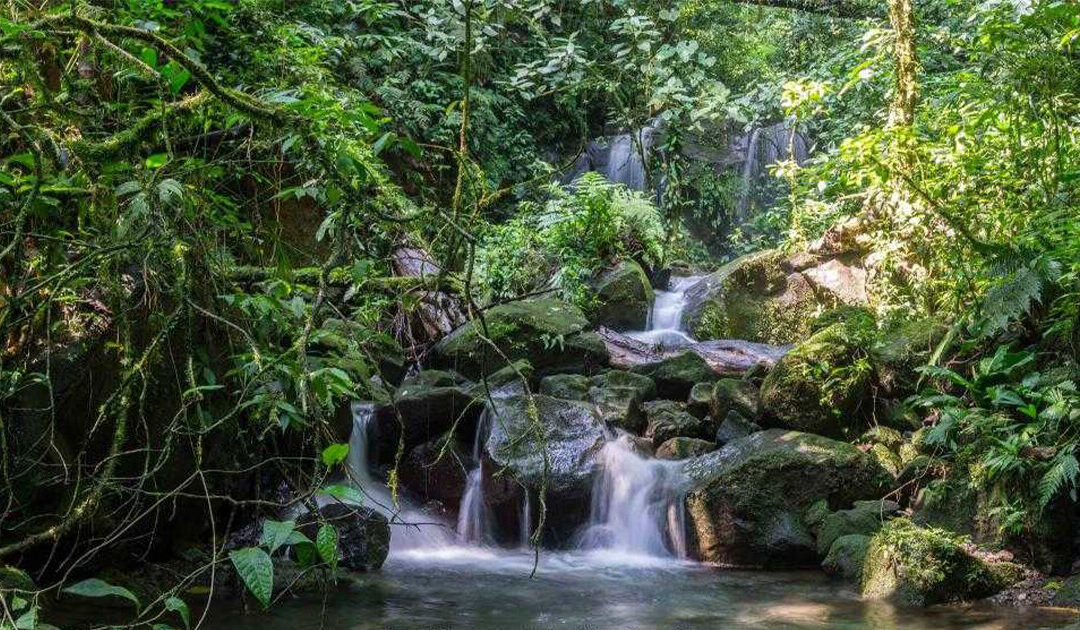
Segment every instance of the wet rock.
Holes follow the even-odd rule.
[[[628,386],[619,386],[599,387],[593,386],[588,391],[587,400],[595,405],[602,420],[609,428],[618,428],[633,434],[640,433],[645,427],[645,415],[643,409],[641,389],[636,387]]]
[[[696,417],[703,418],[709,414],[712,401],[712,397],[713,383],[697,383],[691,390],[688,398],[686,404],[687,411]]]
[[[642,401],[648,401],[654,399],[657,394],[655,381],[651,378],[644,375],[622,370],[612,369],[592,377],[591,381],[592,385],[600,388],[613,387],[630,387],[639,391]]]
[[[714,384],[710,399],[710,413],[715,418],[726,418],[730,412],[735,412],[745,419],[753,421],[760,416],[759,388],[750,382],[736,379],[721,379]]]
[[[816,566],[819,560],[814,536],[804,520],[804,514],[811,505],[822,499],[832,508],[846,507],[857,500],[876,498],[888,491],[891,478],[873,459],[849,444],[810,434],[774,429],[757,433],[730,443],[719,450],[689,461],[684,468],[690,482],[686,499],[690,553],[697,559],[743,567],[795,567]]]
[[[941,603],[968,601],[992,595],[1010,584],[1010,571],[995,571],[986,563],[965,551],[961,539],[943,530],[921,527],[904,518],[897,518],[886,523],[870,542],[863,565],[861,591],[865,597],[891,600],[902,605],[915,606],[928,606]]]
[[[712,437],[710,423],[703,419],[694,416],[686,412],[684,404],[665,400],[657,400],[645,404],[644,408],[647,424],[644,436],[652,441],[653,445],[658,447],[665,442],[675,437],[689,437],[705,440]]]
[[[584,331],[589,323],[578,307],[550,298],[511,302],[496,306],[485,312],[486,336],[479,320],[472,321],[456,329],[433,348],[435,359],[439,365],[456,369],[471,378],[505,367],[506,360],[492,349],[485,336],[500,349],[502,353],[512,361],[528,359],[540,375],[564,372],[593,373],[608,364],[608,353],[603,340],[595,333]]]
[[[681,437],[669,438],[656,449],[655,456],[658,459],[671,460],[682,460],[703,455],[715,449],[715,444],[709,441],[693,438]]]
[[[369,571],[379,569],[388,555],[391,533],[387,518],[369,508],[338,503],[330,503],[319,508],[318,514],[309,513],[297,521],[297,529],[311,540],[316,540],[318,530],[323,523],[333,524],[338,534],[339,567],[355,571]]]
[[[1080,575],[1075,575],[1063,581],[1060,587],[1053,596],[1052,604],[1056,606],[1075,608],[1080,608]]]
[[[598,306],[592,311],[590,319],[597,325],[602,325],[617,331],[636,330],[645,330],[654,298],[654,292],[644,271],[638,263],[628,260],[620,263],[613,269],[603,274],[594,285]]]
[[[399,439],[403,438],[406,451],[443,435],[456,425],[468,428],[469,435],[462,435],[466,440],[471,439],[471,432],[483,407],[482,402],[474,397],[470,392],[460,387],[431,387],[416,382],[402,386],[391,403],[376,406],[374,410],[374,422],[369,437],[373,462],[379,465],[386,465],[393,461],[397,452]]]
[[[718,445],[722,445],[748,436],[763,429],[759,425],[746,419],[737,412],[732,409],[727,415],[716,431],[715,440]]]
[[[666,398],[670,400],[686,400],[693,386],[698,383],[714,381],[719,377],[702,358],[693,352],[687,351],[666,358],[656,363],[643,364],[632,368],[632,372],[648,376],[656,382],[658,394],[661,398]]]
[[[543,378],[540,383],[539,393],[546,395],[567,400],[584,400],[587,396],[589,388],[589,380],[587,376],[576,374],[558,374]]]
[[[468,465],[468,459],[453,442],[444,446],[442,440],[433,440],[411,449],[402,462],[399,471],[400,480],[405,487],[420,498],[422,502],[436,501],[444,505],[459,506],[465,489]]]
[[[468,385],[468,381],[462,375],[450,370],[429,369],[405,377],[397,391],[397,397],[403,397],[412,393],[438,387],[452,387]]]

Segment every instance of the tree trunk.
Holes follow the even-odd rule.
[[[914,113],[918,98],[918,90],[917,77],[918,63],[915,45],[915,23],[912,4],[912,0],[889,0],[890,19],[895,35],[894,51],[895,61],[895,90],[888,123],[889,127],[902,126],[911,126],[914,120]]]

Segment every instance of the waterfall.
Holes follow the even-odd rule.
[[[433,515],[423,511],[403,497],[399,496],[397,503],[385,484],[373,477],[369,468],[369,441],[374,419],[375,404],[367,402],[354,402],[352,408],[354,424],[350,437],[347,465],[352,481],[364,495],[364,505],[373,509],[387,518],[392,526],[391,551],[444,547],[453,543],[449,527]]]
[[[641,555],[686,557],[682,463],[644,458],[634,452],[626,436],[622,436],[605,444],[600,454],[603,472],[594,485],[589,523],[579,538],[579,548],[594,550],[600,549]]]
[[[525,489],[522,506],[520,522],[519,543],[522,548],[528,548],[530,545],[530,539],[532,531],[531,502],[529,491]]]
[[[668,347],[678,347],[691,344],[695,341],[681,329],[682,314],[686,306],[686,291],[701,279],[697,276],[690,277],[672,278],[670,291],[656,291],[653,307],[649,314],[647,330],[628,333],[628,336],[650,344]]]
[[[459,507],[457,527],[458,540],[463,543],[484,545],[493,542],[490,511],[483,494],[483,448],[488,436],[491,424],[490,410],[485,409],[477,425],[472,454],[475,467],[468,473],[466,489]]]

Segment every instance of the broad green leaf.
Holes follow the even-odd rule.
[[[361,504],[365,501],[363,495],[357,488],[344,484],[331,484],[319,490],[319,494],[330,496],[346,503]]]
[[[267,520],[263,524],[262,538],[260,544],[268,548],[271,555],[281,546],[286,543],[295,529],[295,521],[287,521],[281,522],[277,521]]]
[[[349,450],[348,444],[342,443],[335,443],[330,445],[323,450],[321,456],[323,462],[328,468],[345,460]]]
[[[190,612],[186,603],[178,597],[173,596],[165,600],[165,609],[172,612],[177,612],[183,620],[185,627],[190,628]]]
[[[263,549],[255,547],[249,547],[229,552],[229,556],[239,575],[251,594],[261,603],[264,608],[269,606],[273,588],[273,563],[270,557]]]
[[[168,160],[168,155],[165,153],[157,153],[146,158],[145,165],[147,168],[154,169],[160,168],[166,164]]]
[[[317,532],[316,541],[316,547],[321,558],[325,562],[336,567],[337,559],[337,552],[338,534],[336,528],[328,523],[324,523]]]
[[[85,597],[99,597],[116,596],[125,598],[134,603],[137,608],[141,607],[139,599],[128,589],[110,584],[102,580],[95,578],[89,578],[64,589],[63,592]]]

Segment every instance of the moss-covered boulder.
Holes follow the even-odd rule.
[[[687,399],[692,388],[699,383],[716,381],[719,377],[702,357],[690,350],[663,359],[657,362],[643,364],[634,366],[632,372],[650,377],[656,384],[658,395],[662,398],[682,401]]]
[[[520,359],[478,379],[476,383],[467,390],[476,398],[485,399],[489,396],[502,397],[524,393],[527,386],[531,392],[538,386],[535,371],[532,365],[528,360]]]
[[[452,386],[428,386],[414,381],[399,388],[391,402],[373,406],[374,422],[369,436],[371,447],[370,456],[374,464],[385,465],[393,461],[398,450],[399,439],[403,439],[406,452],[423,443],[439,438],[456,425],[468,427],[473,427],[483,408],[482,401],[476,398],[471,388]],[[363,413],[362,403],[360,407],[354,407],[354,412]]]
[[[675,437],[688,437],[706,440],[712,437],[713,428],[708,420],[695,417],[687,412],[683,403],[665,400],[658,400],[643,404],[647,424],[644,437],[651,440],[654,446],[658,447],[665,442]]]
[[[402,484],[425,503],[432,500],[439,501],[443,506],[452,507],[459,505],[465,490],[467,474],[472,465],[455,441],[433,440],[419,445],[409,451],[401,463],[398,473]]]
[[[413,392],[440,387],[454,387],[467,385],[468,381],[465,377],[451,370],[426,369],[405,377],[397,390],[397,396],[401,397],[406,396]]]
[[[1080,575],[1075,575],[1063,581],[1055,593],[1052,600],[1053,605],[1062,607],[1073,608],[1080,608]]]
[[[710,404],[710,413],[715,418],[726,418],[729,412],[734,411],[747,420],[756,420],[760,414],[759,387],[749,381],[737,379],[725,378],[716,382],[712,390]]]
[[[587,376],[576,374],[557,374],[543,378],[540,383],[539,393],[546,395],[569,400],[584,400],[588,394],[589,386],[589,380]]]
[[[993,595],[1008,585],[1008,573],[993,570],[984,562],[968,553],[963,546],[963,539],[944,530],[919,526],[905,518],[897,518],[886,523],[871,540],[863,566],[861,587],[862,595],[871,598],[889,599],[900,604],[912,606],[928,606],[941,603],[972,600]]]
[[[645,329],[654,299],[654,292],[644,271],[638,263],[628,260],[620,263],[613,269],[602,274],[594,285],[598,305],[590,312],[590,319],[596,324],[620,331]]]
[[[729,411],[727,415],[717,429],[715,436],[716,444],[723,445],[738,439],[745,437],[762,430],[761,426],[745,418],[736,411]]]
[[[852,445],[811,434],[774,429],[757,433],[730,443],[719,450],[689,461],[685,467],[689,485],[686,498],[690,552],[697,559],[738,566],[793,567],[816,566],[819,561],[814,535],[804,520],[807,509],[820,499],[833,509],[847,507],[857,500],[878,498],[888,491],[891,478],[873,459]]]
[[[646,375],[615,369],[610,369],[592,377],[591,382],[593,386],[602,388],[609,387],[630,387],[638,390],[643,401],[653,400],[658,395],[655,381]]]
[[[844,536],[855,534],[869,536],[877,532],[887,520],[893,517],[901,507],[893,501],[857,501],[852,508],[833,512],[825,516],[821,521],[817,534],[817,545],[819,556],[826,556],[835,541]]]
[[[608,356],[605,344],[596,334],[585,330],[589,323],[581,310],[572,305],[555,299],[545,298],[512,302],[494,307],[485,312],[486,334],[480,320],[474,320],[456,329],[434,347],[434,358],[440,366],[454,369],[471,378],[502,368],[507,361],[492,349],[485,336],[510,360],[528,359],[540,375],[565,372],[592,373],[607,365]]]
[[[776,250],[767,250],[738,258],[703,279],[687,292],[687,306],[683,313],[683,326],[697,339],[736,339],[777,344],[793,343],[808,336],[810,320],[823,308],[810,283],[800,272],[788,272],[783,268],[784,254]]]
[[[948,325],[940,320],[924,320],[900,321],[885,328],[872,348],[871,353],[876,379],[881,395],[887,397],[904,397],[914,392],[918,376],[917,368],[926,365],[932,353],[947,333]]]
[[[872,372],[866,354],[875,334],[873,318],[867,316],[854,318],[830,325],[796,346],[778,362],[763,382],[760,394],[762,411],[768,422],[775,426],[840,438],[858,435],[870,410],[870,388],[872,381]]]
[[[868,548],[871,540],[870,536],[859,534],[849,534],[836,539],[830,547],[826,556],[821,565],[823,571],[833,577],[859,583],[862,577],[862,570]]]
[[[642,396],[640,388],[629,386],[613,386],[603,387],[593,386],[588,389],[586,399],[594,404],[603,422],[610,428],[618,428],[633,434],[639,434],[645,427],[646,422],[643,406]]]
[[[709,441],[694,438],[682,437],[676,437],[667,440],[658,447],[655,452],[656,459],[675,460],[681,460],[703,455],[715,449],[715,444]]]
[[[713,383],[697,383],[691,390],[686,403],[686,407],[688,412],[697,417],[702,418],[709,414],[712,397]]]

